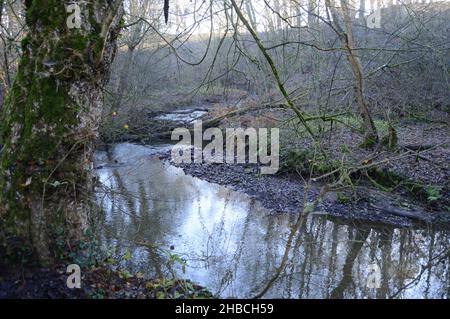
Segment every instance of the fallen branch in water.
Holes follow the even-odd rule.
[[[247,113],[261,110],[272,109],[284,109],[289,108],[284,104],[275,104],[273,105],[267,104],[257,106],[244,108],[231,111],[219,116],[212,119],[206,120],[202,122],[202,127],[205,128],[212,127],[217,125],[224,119],[242,115]],[[173,130],[169,130],[164,132],[153,134],[147,137],[146,140],[153,139],[157,139],[170,138]],[[134,138],[138,139],[138,135],[134,135]],[[192,134],[193,128],[189,129]]]
[[[376,209],[377,209],[386,213],[402,217],[405,217],[419,221],[427,223],[431,223],[434,219],[432,215],[424,215],[423,213],[416,211],[409,211],[394,207],[388,206],[381,207],[373,205],[371,206]]]

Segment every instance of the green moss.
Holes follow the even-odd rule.
[[[326,159],[323,155],[314,154],[311,150],[290,150],[286,155],[281,158],[281,165],[280,172],[291,172],[303,174],[310,176],[312,171],[313,176],[317,176],[332,172],[339,168],[344,164],[339,161]]]
[[[381,141],[382,145],[392,150],[396,149],[398,145],[398,140],[397,133],[394,127],[390,126],[389,127],[385,136],[383,137]]]
[[[312,158],[313,154],[308,150],[290,150],[281,160],[281,165],[280,172],[305,172],[309,166],[308,161]]]
[[[380,136],[388,134],[388,131],[391,126],[387,121],[379,119],[375,119],[377,120],[374,120],[374,125],[376,126],[377,132],[378,132]]]
[[[385,187],[395,187],[401,184],[404,180],[405,179],[389,171],[384,170],[376,168],[373,169],[370,169],[367,173],[373,180],[377,181],[377,182]]]
[[[64,28],[65,24],[66,16],[64,2],[57,0],[29,0],[25,2],[26,8],[26,19],[27,25],[31,26],[36,25],[37,20],[45,26],[51,28],[54,30],[58,30]]]
[[[362,148],[370,148],[374,147],[377,143],[377,137],[369,134],[365,136],[364,140],[359,146]]]
[[[100,27],[93,18],[95,11],[89,10],[95,31],[89,30],[67,30],[64,1],[56,0],[27,0],[26,4],[26,19],[30,32],[22,41],[22,55],[14,83],[5,101],[1,117],[0,138],[5,149],[0,156],[0,226],[5,234],[10,234],[30,240],[30,202],[42,199],[46,207],[56,207],[67,198],[68,203],[74,195],[82,194],[81,188],[86,185],[86,177],[83,173],[84,157],[83,143],[77,144],[84,136],[74,134],[74,128],[78,127],[81,119],[77,116],[84,105],[77,105],[71,98],[69,93],[73,85],[79,82],[93,88],[98,86],[97,82],[103,71],[97,64],[101,59],[104,43],[97,32]],[[55,208],[46,226],[46,234],[51,240],[53,231],[65,223],[61,210]],[[51,187],[59,182],[60,187]],[[90,1],[87,6],[94,5]]]
[[[79,52],[82,52],[88,47],[90,38],[78,32],[67,39],[66,44],[72,49]]]
[[[428,185],[425,189],[425,191],[427,195],[427,200],[430,202],[434,202],[438,201],[443,198],[442,192],[443,188],[442,186],[430,185]]]
[[[350,202],[351,199],[343,193],[342,192],[338,192],[337,194],[337,198],[338,202],[342,204],[346,204]]]
[[[333,171],[337,169],[342,166],[342,163],[338,161],[326,161],[322,159],[314,164],[314,171],[319,174],[325,174]]]
[[[446,205],[447,201],[443,199],[441,194],[443,187],[435,185],[428,185],[415,181],[392,172],[376,168],[369,170],[367,173],[370,179],[375,186],[381,190],[390,192],[398,188],[403,188],[411,198],[418,200],[430,206]],[[438,202],[442,200],[442,204]]]

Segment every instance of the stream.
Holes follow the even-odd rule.
[[[114,145],[107,151],[98,151],[96,155],[97,172],[102,185],[98,192],[98,200],[104,209],[102,238],[104,244],[120,262],[121,267],[133,273],[140,273],[148,277],[175,276],[189,279],[206,287],[217,296],[241,298],[251,297],[260,292],[273,276],[282,259],[291,229],[297,218],[296,214],[274,214],[246,195],[184,174],[183,170],[160,160],[157,154],[168,149],[168,145],[145,146],[124,143]],[[312,214],[305,221],[294,235],[286,266],[264,296],[268,298],[448,298],[450,293],[450,233],[444,230],[399,228],[355,225]]]

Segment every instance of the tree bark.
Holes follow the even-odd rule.
[[[5,87],[5,81],[0,81],[3,83],[0,83],[0,111],[1,111],[3,103],[4,95],[6,90]],[[4,4],[4,0],[0,0],[0,26],[2,22]],[[2,78],[5,78],[5,76],[1,75]],[[6,50],[6,49],[7,48],[3,49]]]
[[[116,42],[121,22],[123,10],[121,1],[95,0],[91,1],[27,0],[25,4],[26,18],[29,33],[22,42],[22,55],[15,80],[7,97],[1,117],[1,140],[4,146],[0,156],[0,243],[12,257],[22,257],[16,248],[18,244],[41,264],[50,264],[64,249],[73,249],[82,240],[89,225],[89,217],[95,206],[91,198],[93,186],[92,164],[93,156],[93,144],[98,135],[98,124],[103,102],[102,87],[105,83],[116,49]],[[81,28],[69,28],[67,21],[70,15],[64,6],[75,2],[81,6]]]
[[[364,78],[363,69],[359,58],[354,49],[355,48],[353,36],[352,25],[347,0],[340,0],[345,28],[345,30],[342,28],[339,22],[339,16],[336,7],[332,4],[330,0],[326,0],[326,5],[330,11],[333,20],[333,24],[347,52],[347,58],[351,67],[355,80],[355,86],[354,84],[355,93],[360,115],[362,119],[365,132],[365,140],[363,145],[368,146],[374,146],[379,140],[377,131],[364,95]]]

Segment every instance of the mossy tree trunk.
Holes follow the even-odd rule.
[[[116,50],[116,41],[122,18],[123,10],[121,0],[103,0],[79,1],[81,9],[81,28],[69,28],[67,21],[71,13],[66,13],[66,6],[77,1],[46,0],[25,0],[26,22],[30,31],[22,43],[23,52],[14,83],[5,101],[1,121],[1,142],[3,146],[0,157],[0,243],[12,255],[17,256],[17,245],[24,247],[42,264],[52,263],[62,246],[72,250],[82,238],[89,224],[89,217],[94,205],[91,199],[93,184],[92,166],[93,144],[97,137],[98,125],[103,100],[102,87],[105,81]]]

